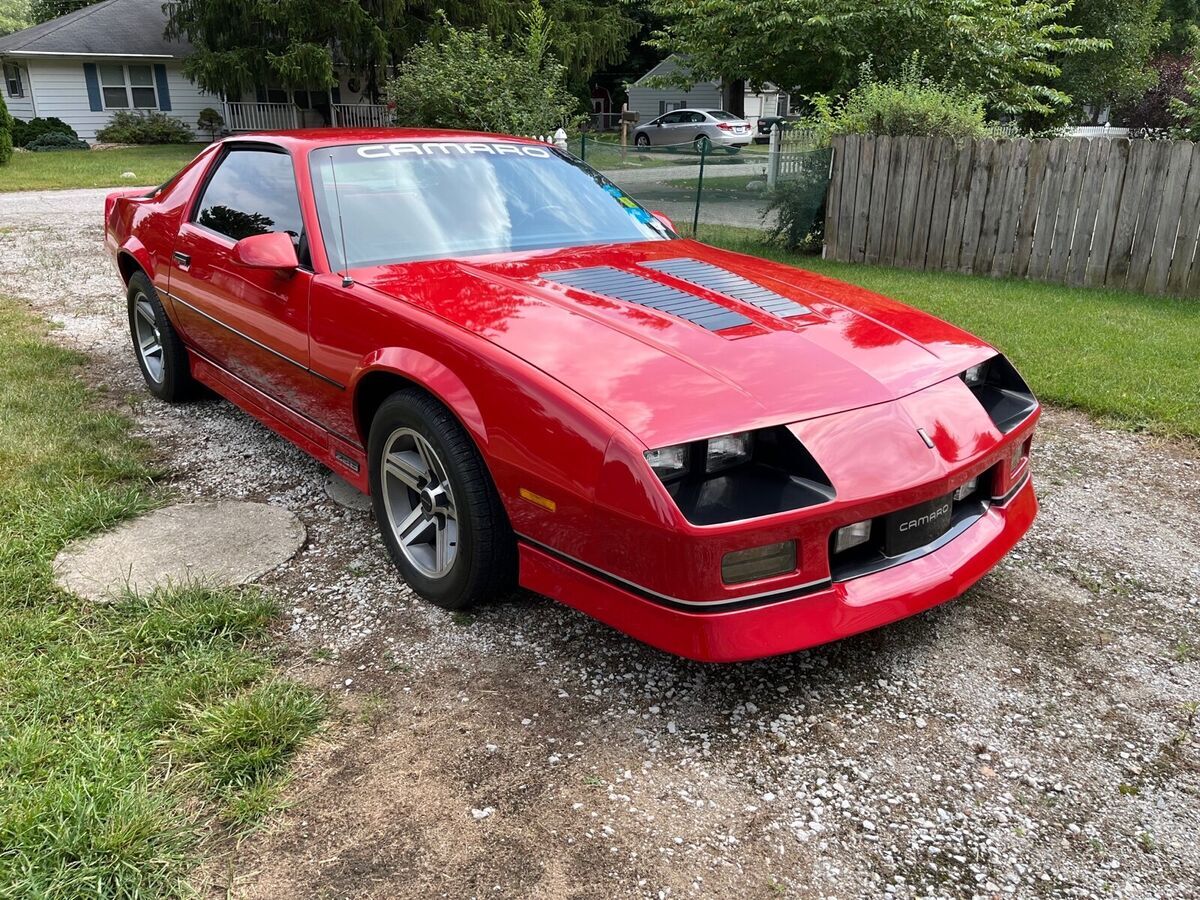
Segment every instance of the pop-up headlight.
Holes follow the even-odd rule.
[[[710,474],[724,470],[749,460],[752,448],[752,436],[750,432],[740,433],[711,439],[707,442],[706,453],[705,471]]]
[[[689,467],[690,445],[675,445],[663,448],[645,451],[645,458],[657,476],[665,483],[681,477],[687,473]]]

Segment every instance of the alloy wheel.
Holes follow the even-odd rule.
[[[139,293],[135,299],[135,327],[139,354],[146,371],[151,379],[157,384],[161,384],[163,380],[163,347],[162,336],[156,319],[154,307],[144,294]]]
[[[443,463],[428,440],[410,428],[397,428],[387,439],[381,459],[380,480],[388,521],[402,555],[422,574],[433,579],[442,578],[450,572],[458,555],[458,518],[454,495]]]

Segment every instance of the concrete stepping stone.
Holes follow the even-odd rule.
[[[107,601],[126,587],[143,594],[158,586],[196,581],[225,585],[243,584],[255,580],[294,556],[306,539],[306,529],[293,513],[280,507],[250,502],[208,502],[181,504],[153,511],[104,533],[69,544],[53,563],[57,582],[64,589],[94,601]]]
[[[327,496],[337,504],[348,509],[365,512],[371,509],[372,503],[369,496],[359,491],[344,479],[331,472],[326,479],[324,486]]]

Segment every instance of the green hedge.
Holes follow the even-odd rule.
[[[13,120],[8,111],[4,98],[0,95],[0,165],[6,164],[11,158],[13,151],[12,131]]]
[[[57,117],[36,117],[26,122],[15,118],[12,133],[14,147],[27,147],[29,143],[36,140],[46,134],[55,133],[65,134],[74,139],[78,140],[78,135],[72,127]]]

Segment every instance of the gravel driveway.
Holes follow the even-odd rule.
[[[223,401],[168,408],[144,392],[128,343],[120,284],[101,253],[101,191],[0,195],[0,292],[20,297],[61,326],[56,338],[89,352],[92,379],[139,423],[183,497],[255,499],[286,506],[303,519],[311,538],[300,555],[265,581],[284,602],[289,669],[331,693],[340,712],[323,738],[302,757],[285,813],[198,876],[215,892],[254,897],[572,896],[729,897],[1195,897],[1200,887],[1200,754],[1196,719],[1200,690],[1200,466],[1195,448],[1102,428],[1078,414],[1048,410],[1035,453],[1043,516],[1014,554],[967,596],[917,618],[821,649],[741,666],[706,666],[663,656],[551,601],[525,594],[467,616],[454,616],[417,602],[394,575],[367,513],[340,508],[324,494],[325,470]]]

